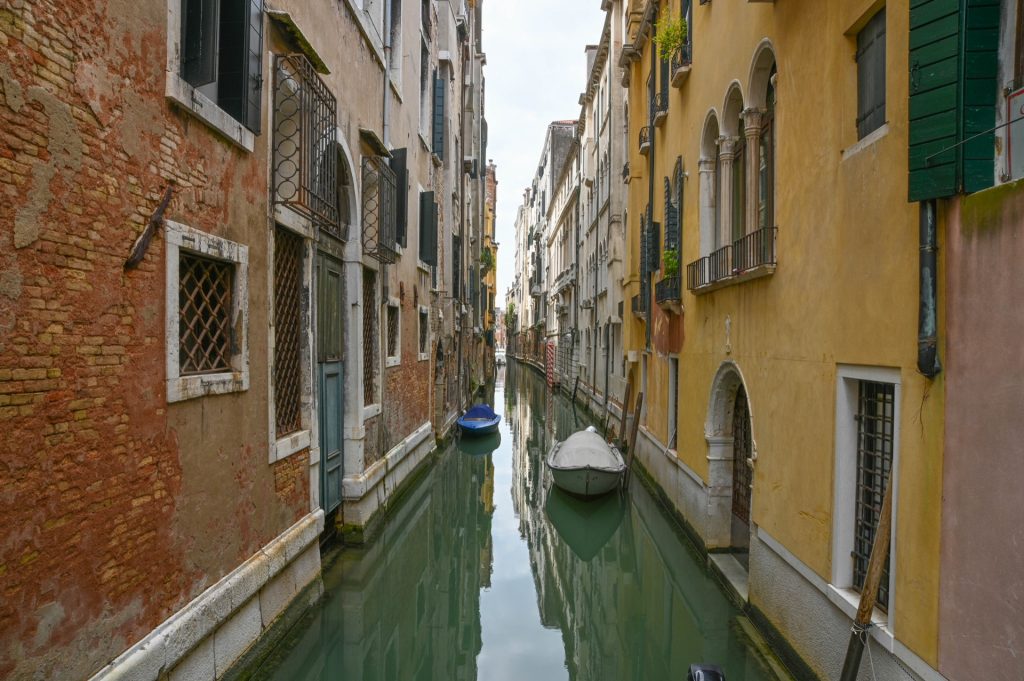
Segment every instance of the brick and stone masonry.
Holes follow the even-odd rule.
[[[167,4],[132,0],[6,0],[0,10],[0,430],[0,678],[87,678],[310,512],[307,450],[268,465],[267,256],[267,145],[258,141],[254,153],[245,152],[164,99]],[[249,246],[249,342],[251,383],[248,391],[167,404],[165,389],[165,243],[158,233],[138,269],[124,272],[124,259],[170,183],[175,186],[167,218]]]

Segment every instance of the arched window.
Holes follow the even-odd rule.
[[[699,189],[700,255],[707,256],[719,247],[719,237],[721,233],[720,191],[721,183],[720,165],[718,157],[718,141],[720,133],[717,116],[714,111],[710,111],[706,120],[702,137],[699,171],[700,181]]]
[[[776,70],[773,63],[767,85],[765,108],[759,138],[758,199],[758,228],[762,229],[774,226],[775,138],[774,116],[775,110],[775,87],[774,83]]]

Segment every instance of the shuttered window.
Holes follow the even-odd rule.
[[[408,185],[407,152],[405,148],[391,150],[390,166],[395,176],[396,192],[395,196],[396,210],[396,243],[403,247],[407,246],[408,216]]]
[[[885,121],[885,92],[886,86],[885,69],[886,53],[885,46],[886,24],[886,11],[883,7],[867,24],[857,36],[857,50],[856,57],[858,73],[858,110],[857,123],[858,137],[862,138],[881,126]]]
[[[439,158],[444,159],[445,155],[444,150],[445,135],[446,85],[446,81],[443,75],[439,75],[435,72],[433,83],[434,83],[433,109],[432,132],[432,150]]]
[[[248,129],[259,135],[261,118],[263,13],[263,0],[182,0],[181,53],[181,76],[188,83],[210,97],[224,110]]]
[[[419,217],[420,228],[419,237],[419,259],[426,264],[432,266],[437,266],[437,248],[438,244],[437,237],[437,205],[434,199],[434,192],[420,192]]]
[[[1000,0],[915,0],[910,8],[909,101],[909,200],[916,201],[952,196],[961,191],[972,192],[992,186],[994,179],[994,144],[995,108],[999,90],[997,80]]]

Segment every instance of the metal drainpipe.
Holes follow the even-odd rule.
[[[390,146],[390,125],[391,101],[389,89],[392,49],[392,38],[390,29],[392,8],[389,0],[385,5],[383,42],[385,67],[383,71],[383,94],[382,114],[383,142],[385,146]]]
[[[653,224],[653,201],[655,185],[654,179],[655,161],[655,128],[653,118],[653,106],[649,100],[648,108],[649,142],[648,158],[649,174],[648,201],[646,221],[649,230]],[[652,273],[640,270],[646,272],[642,278],[641,285],[647,288],[647,298],[648,306],[645,327],[646,344],[649,349],[651,342],[652,313],[653,307],[651,284]],[[657,74],[657,52],[653,40],[654,36],[653,29],[648,37],[651,53],[651,73],[655,83]]]
[[[920,202],[919,207],[920,256],[919,269],[920,288],[919,301],[918,370],[928,378],[933,378],[941,372],[942,368],[938,353],[937,322],[938,307],[937,298],[937,242],[936,205],[934,200]]]

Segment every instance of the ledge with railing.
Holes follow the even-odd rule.
[[[649,150],[651,142],[651,134],[652,130],[650,126],[645,126],[641,128],[639,135],[639,150],[641,154],[646,155]]]
[[[655,283],[655,298],[657,303],[663,308],[677,312],[681,312],[681,302],[682,278],[679,274],[672,276],[668,276]]]
[[[637,294],[632,297],[631,302],[631,310],[634,316],[641,319],[646,319],[647,315],[646,302],[643,295]]]
[[[688,42],[677,48],[670,59],[671,85],[677,88],[681,87],[687,78],[689,74],[692,62],[692,45]]]
[[[655,94],[653,101],[653,124],[656,126],[660,126],[667,117],[668,109],[668,97],[666,92],[659,92]]]
[[[776,245],[777,227],[770,227],[757,230],[687,265],[687,289],[697,293],[703,293],[732,284],[772,274],[776,266]]]

